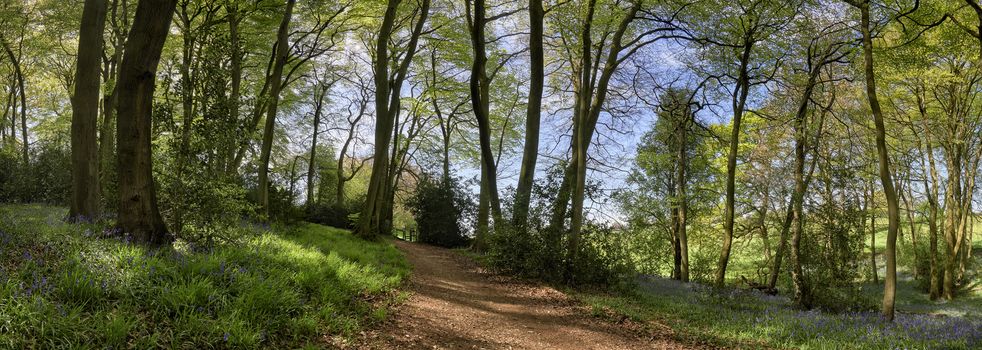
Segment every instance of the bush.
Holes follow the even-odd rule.
[[[469,242],[462,220],[471,210],[473,203],[456,179],[450,178],[442,181],[436,180],[429,176],[424,176],[417,186],[415,192],[407,201],[407,205],[414,217],[420,234],[419,238],[421,242],[449,248],[466,246]]]
[[[505,227],[502,231],[489,234],[487,260],[491,268],[501,272],[554,282],[606,286],[618,284],[633,273],[630,262],[629,248],[637,244],[631,232],[614,228],[605,224],[587,221],[584,225],[578,251],[572,255],[567,251],[568,233],[565,229],[548,227],[552,204],[560,187],[563,165],[551,169],[545,177],[535,183],[528,223],[523,227]],[[593,200],[600,191],[598,184],[590,182],[587,187],[587,197]],[[503,198],[514,198],[512,194]]]
[[[867,310],[875,307],[876,303],[865,296],[856,281],[861,278],[861,265],[866,234],[863,219],[864,212],[853,203],[830,203],[821,206],[815,213],[814,223],[809,226],[802,238],[801,246],[802,264],[806,269],[805,278],[810,288],[809,292],[813,306],[832,311]]]
[[[70,150],[53,144],[42,144],[31,157],[30,163],[26,164],[22,160],[21,149],[14,147],[0,145],[0,179],[0,202],[29,203],[43,203],[64,205],[68,203],[71,193],[71,172]]]
[[[318,203],[310,206],[306,209],[305,221],[306,221],[338,228],[353,229],[355,222],[350,218],[358,213],[357,206],[334,203],[328,204],[322,204]]]

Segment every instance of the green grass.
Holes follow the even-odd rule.
[[[638,286],[625,291],[570,291],[594,310],[595,315],[623,315],[643,324],[652,321],[670,326],[678,339],[686,342],[738,348],[860,349],[965,349],[982,347],[982,282],[951,301],[931,301],[910,277],[909,266],[901,264],[898,268],[901,275],[897,291],[897,321],[893,323],[881,321],[876,310],[841,313],[817,311],[802,311],[792,308],[786,297],[773,297],[735,289],[716,290],[695,284],[683,284],[673,281],[655,278],[640,282]],[[727,285],[741,286],[740,275],[755,280],[764,258],[762,241],[756,236],[751,240],[739,240],[735,242],[727,274]],[[876,306],[882,297],[882,284],[863,283],[857,299],[864,299],[857,304]],[[982,224],[976,227],[975,240],[977,267],[982,265]],[[880,222],[877,238],[878,252],[882,252],[886,234],[885,220]],[[911,250],[909,244],[899,244],[901,258]],[[927,226],[921,225],[920,243],[925,241]],[[883,277],[883,260],[877,261]],[[909,232],[905,231],[903,239],[909,241]],[[869,249],[867,236],[865,252]]]
[[[100,238],[103,229],[94,225],[71,225],[62,222],[65,209],[33,205],[0,206],[0,348],[275,348],[326,347],[325,336],[345,340],[370,323],[385,317],[388,306],[402,296],[394,291],[410,270],[402,254],[388,242],[366,242],[343,230],[311,224],[266,229],[247,225],[239,229],[249,231],[244,243],[218,247],[206,252],[197,252],[178,242],[173,249],[152,250],[113,238]]]
[[[622,292],[574,292],[577,298],[592,308],[595,315],[623,315],[643,324],[660,323],[670,327],[676,338],[686,343],[707,344],[723,347],[756,349],[762,348],[835,349],[973,349],[982,346],[982,320],[976,317],[948,317],[926,314],[900,313],[894,323],[882,321],[877,311],[830,313],[816,310],[802,311],[792,308],[786,298],[763,295],[759,293],[735,289],[716,290],[694,284],[683,284],[672,280],[653,279],[641,283],[636,289]]]

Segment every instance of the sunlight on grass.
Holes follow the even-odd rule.
[[[154,250],[128,243],[95,225],[71,225],[61,222],[65,209],[34,205],[0,206],[0,348],[36,348],[92,346],[102,348],[197,348],[203,345],[225,348],[290,348],[304,346],[322,347],[323,335],[348,337],[370,323],[385,319],[387,305],[399,297],[394,291],[409,271],[409,264],[389,242],[365,242],[342,230],[311,224],[258,231],[240,245],[222,246],[202,253],[179,241],[173,249]]]
[[[684,284],[671,280],[652,278],[642,282],[637,289],[620,293],[577,292],[576,296],[594,308],[624,315],[638,322],[653,321],[667,325],[675,331],[678,338],[689,341],[728,347],[758,348],[763,347],[815,349],[975,349],[982,345],[982,319],[975,317],[945,317],[928,314],[900,313],[894,323],[883,321],[877,311],[860,311],[833,313],[817,310],[805,311],[793,309],[785,298],[736,289],[717,290],[695,284]]]

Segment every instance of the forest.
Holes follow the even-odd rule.
[[[982,2],[976,0],[71,0],[0,0],[0,349],[80,348],[529,349],[982,349],[982,227],[977,229],[982,158]]]

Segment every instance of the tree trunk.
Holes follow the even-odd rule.
[[[273,139],[275,128],[275,120],[278,107],[280,90],[283,83],[282,79],[283,71],[289,55],[289,30],[293,9],[297,0],[288,0],[286,6],[284,15],[278,31],[276,57],[271,78],[269,101],[261,148],[260,165],[258,180],[258,199],[262,214],[269,216],[269,166]]]
[[[724,214],[724,234],[720,258],[718,264],[715,285],[721,288],[725,283],[726,271],[729,260],[733,238],[735,211],[735,182],[737,159],[741,129],[742,115],[744,111],[750,86],[748,71],[750,57],[754,44],[753,40],[745,40],[740,60],[740,70],[737,82],[737,86],[733,94],[733,123],[727,160],[726,188]]]
[[[595,12],[596,0],[589,0],[587,4],[587,11],[581,36],[581,74],[579,87],[583,90],[577,94],[578,99],[577,104],[578,110],[574,112],[574,123],[579,126],[574,128],[575,148],[573,152],[572,167],[573,175],[571,183],[572,192],[571,199],[572,203],[571,224],[569,238],[567,242],[567,255],[566,278],[570,283],[573,278],[573,265],[576,261],[578,252],[583,220],[583,204],[585,195],[587,150],[592,136],[587,131],[587,126],[592,96],[591,82],[592,72],[592,25]]]
[[[872,280],[875,284],[879,284],[878,272],[878,268],[876,263],[876,259],[875,240],[877,230],[876,219],[875,213],[869,216],[871,220],[870,245],[870,264],[871,268]]]
[[[240,116],[242,69],[243,53],[239,25],[242,20],[236,1],[230,1],[226,3],[226,10],[228,14],[230,55],[230,85],[229,108],[229,119],[238,123]],[[224,145],[227,149],[223,156],[225,163],[225,173],[230,174],[234,173],[238,170],[232,167],[238,167],[234,162],[236,148],[232,145]]]
[[[779,240],[779,244],[775,253],[773,262],[768,281],[768,289],[776,292],[776,285],[779,277],[782,264],[782,260],[786,250],[791,228],[794,218],[794,198],[790,198],[785,213],[785,218],[782,224]],[[811,180],[816,168],[818,157],[813,157],[812,162],[810,163],[808,172],[805,178],[805,188],[807,188]]]
[[[103,37],[107,7],[106,0],[85,0],[80,28],[76,74],[75,91],[72,101],[73,110],[72,125],[72,198],[69,216],[71,221],[93,221],[98,219],[100,206],[99,156],[97,139],[100,83],[100,66],[103,49]]]
[[[110,69],[106,70],[107,76],[103,78],[107,83],[111,81],[113,86],[112,90],[106,93],[103,99],[103,112],[99,144],[100,162],[100,182],[103,195],[108,195],[112,190],[112,175],[115,171],[113,167],[115,163],[114,154],[116,139],[115,117],[118,106],[118,84],[119,68],[125,44],[126,33],[129,29],[128,20],[128,4],[126,0],[113,0],[111,23],[115,37],[113,44],[113,55],[110,62]]]
[[[474,54],[470,83],[470,90],[473,109],[478,126],[482,166],[482,190],[486,191],[491,214],[495,227],[499,227],[502,223],[501,208],[497,185],[497,177],[496,166],[491,144],[490,108],[489,94],[490,80],[486,72],[487,57],[485,35],[486,16],[484,0],[473,0],[473,12],[471,36]]]
[[[13,51],[8,43],[0,36],[0,43],[3,47],[14,68],[14,75],[17,86],[18,94],[14,95],[15,97],[19,95],[20,99],[21,123],[22,151],[22,160],[25,165],[29,164],[29,144],[27,124],[26,119],[26,96],[25,81],[19,57]],[[13,136],[16,123],[16,111],[14,111],[12,121],[11,135]]]
[[[158,210],[152,170],[151,141],[152,106],[156,72],[163,46],[168,34],[177,0],[141,0],[138,5],[132,28],[128,36],[125,53],[120,67],[119,90],[119,102],[117,124],[119,135],[118,167],[120,200],[118,223],[123,232],[130,234],[136,241],[159,245],[168,244],[171,240]]]
[[[293,206],[295,202],[296,184],[298,179],[297,172],[297,167],[300,156],[296,156],[293,160],[290,173],[289,180],[289,187],[288,196],[289,200],[288,203]]]
[[[887,204],[888,222],[888,230],[886,246],[884,253],[886,260],[886,271],[882,309],[882,316],[890,321],[894,319],[895,310],[896,276],[896,243],[899,226],[899,205],[891,173],[883,114],[877,97],[873,57],[873,45],[870,24],[870,17],[869,0],[860,3],[861,21],[860,29],[862,33],[864,66],[867,94],[876,129],[876,145],[879,161],[879,173]]]
[[[305,204],[308,210],[314,205],[314,190],[315,186],[314,181],[317,170],[316,157],[318,137],[322,111],[325,97],[329,88],[325,84],[315,95],[316,100],[315,105],[312,140],[308,163],[308,167],[306,179],[307,191],[306,202]],[[338,177],[344,176],[341,172],[342,168],[338,167]]]
[[[394,120],[398,114],[400,103],[399,93],[406,77],[409,66],[416,52],[418,41],[429,13],[430,0],[422,0],[419,10],[419,17],[410,35],[410,39],[404,52],[396,75],[390,81],[389,72],[390,59],[388,45],[392,32],[400,0],[388,0],[386,11],[378,34],[375,51],[374,71],[376,112],[375,153],[366,203],[360,216],[355,232],[358,236],[365,238],[373,238],[378,232],[380,215],[385,207],[382,196],[388,177],[388,152],[393,132]]]
[[[527,224],[529,212],[532,187],[533,187],[538,153],[540,125],[544,80],[544,57],[543,42],[544,32],[543,25],[545,13],[542,0],[529,0],[529,9],[530,37],[529,45],[530,55],[530,80],[529,93],[526,117],[526,131],[522,162],[515,196],[512,223],[515,226],[523,226]]]
[[[689,262],[687,228],[688,200],[687,196],[688,176],[686,170],[689,165],[687,157],[688,153],[688,130],[692,116],[688,108],[685,108],[680,125],[677,129],[678,155],[678,160],[676,176],[676,185],[677,227],[678,249],[680,266],[679,273],[679,279],[683,282],[689,282]]]

